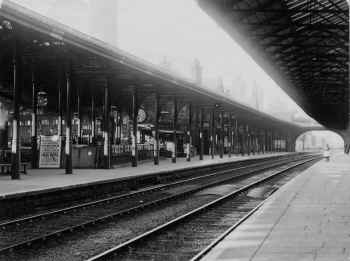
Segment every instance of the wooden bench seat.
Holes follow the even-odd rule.
[[[3,174],[9,174],[11,173],[11,169],[12,165],[11,163],[0,163],[0,173]],[[23,174],[27,174],[27,167],[28,163],[22,162],[21,161],[20,165],[22,168],[22,172],[20,168],[20,172],[25,173]]]

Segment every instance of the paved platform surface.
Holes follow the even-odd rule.
[[[338,154],[333,156],[330,162],[321,161],[310,168],[282,187],[254,214],[239,227],[231,233],[221,242],[202,260],[209,261],[287,261],[350,261],[350,155]]]
[[[200,161],[198,157],[192,158],[191,162],[187,162],[184,158],[178,158],[176,164],[172,163],[170,159],[163,159],[157,167],[151,161],[139,164],[139,167],[124,166],[109,170],[101,169],[74,169],[74,175],[66,175],[63,169],[42,169],[28,170],[28,175],[21,175],[21,180],[11,180],[9,176],[0,176],[0,198],[21,193],[25,193],[58,188],[64,188],[106,180],[112,180],[129,177],[141,175],[153,174],[158,172],[195,167],[232,161],[244,160],[254,158],[268,157],[287,154],[287,153],[272,153],[267,154],[262,154],[247,156],[232,156],[230,159],[226,154],[222,160],[217,156],[213,159],[209,156],[204,157],[204,160]]]

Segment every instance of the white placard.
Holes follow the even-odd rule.
[[[104,141],[104,156],[108,156],[108,145],[109,143],[108,138],[108,134],[105,130],[103,133]]]
[[[61,145],[60,138],[57,136],[40,136],[40,147],[39,164],[39,168],[59,168],[60,166],[61,152]]]
[[[12,151],[12,153],[17,153],[17,130],[18,132],[17,119],[16,121],[14,118],[12,127],[13,129],[12,145],[11,149]]]
[[[65,153],[66,155],[70,155],[71,151],[70,153],[70,128],[68,127],[66,127],[66,134],[65,149]]]

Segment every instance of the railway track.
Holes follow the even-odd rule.
[[[87,261],[108,260],[174,260],[178,261],[183,260],[190,260],[194,261],[198,260],[228,233],[240,224],[260,207],[267,197],[276,190],[276,186],[283,184],[291,178],[286,175],[291,170],[314,161],[316,159],[308,159],[299,161],[266,177],[260,178],[236,190],[218,198],[204,205],[166,223],[152,229],[125,242],[92,257]],[[267,187],[263,197],[251,197],[249,194],[253,189]]]
[[[168,171],[163,171],[147,175],[104,181],[95,182],[81,186],[75,187],[65,188],[58,190],[49,191],[45,193],[32,194],[17,198],[7,197],[0,199],[0,223],[13,220],[62,209],[77,205],[125,194],[142,189],[191,178],[224,170],[236,168],[264,162],[269,159],[272,160],[285,159],[292,155],[279,155],[277,156],[256,158],[206,165],[193,168],[190,167]],[[12,208],[14,204],[17,208]],[[302,155],[301,153],[293,155]]]
[[[300,156],[290,159],[275,160],[217,172],[202,176],[158,186],[119,196],[96,201],[67,208],[4,223],[0,225],[1,230],[0,233],[0,254],[20,247],[26,247],[36,242],[59,236],[67,232],[72,232],[77,229],[87,227],[94,224],[107,221],[117,217],[126,215],[156,204],[160,204],[170,200],[178,199],[206,188],[212,186],[235,179],[242,179],[257,172],[277,167],[286,164],[291,161],[295,161],[306,156]]]

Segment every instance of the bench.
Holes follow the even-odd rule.
[[[0,168],[1,172],[0,173],[3,174],[9,174],[11,173],[11,169],[12,165],[11,163],[0,163]],[[20,171],[21,172],[25,174],[27,174],[27,167],[28,163],[22,162],[21,161],[20,165],[23,169],[22,172],[20,168]]]

